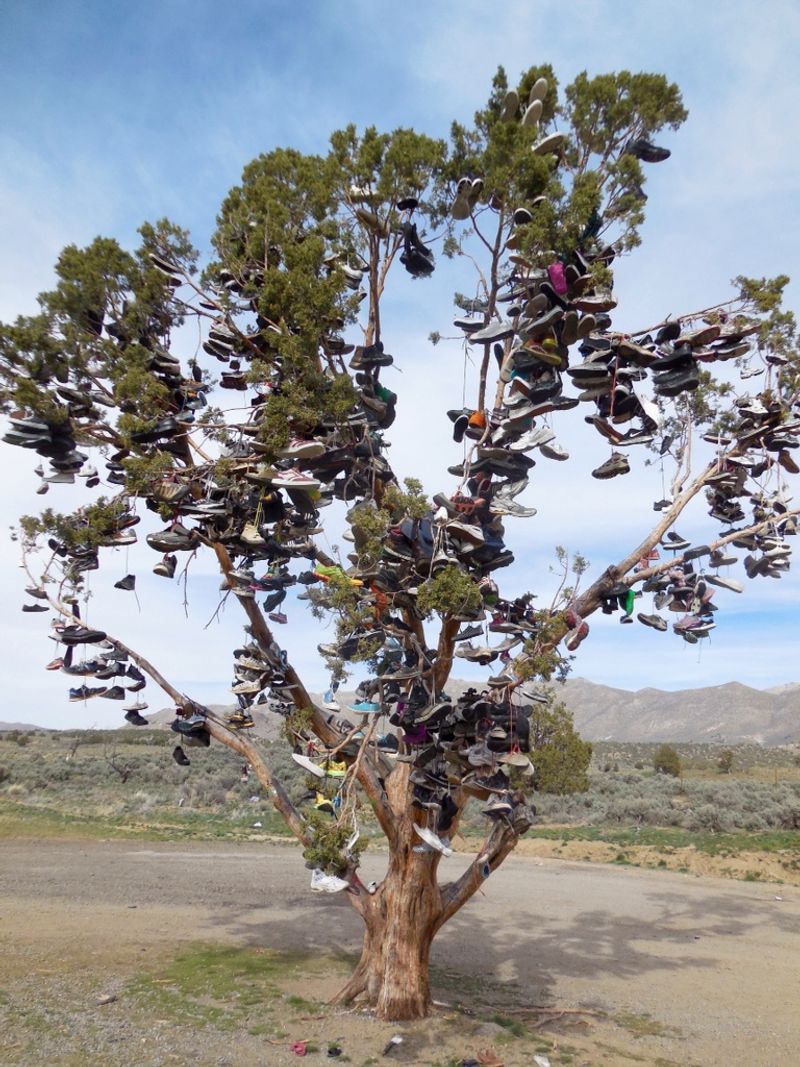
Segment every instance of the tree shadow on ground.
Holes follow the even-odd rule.
[[[800,932],[798,918],[749,895],[714,894],[695,897],[692,892],[637,888],[645,914],[631,916],[619,910],[590,906],[567,917],[536,915],[534,898],[520,900],[516,909],[501,898],[472,902],[447,925],[434,943],[432,955],[434,986],[469,997],[475,983],[492,983],[492,995],[518,1004],[521,989],[526,1003],[546,1004],[560,979],[613,977],[632,981],[652,971],[672,971],[687,967],[713,969],[718,965],[717,954],[698,945],[720,936],[729,939],[751,935],[770,926],[787,935]],[[216,913],[212,920],[249,945],[320,954],[350,962],[356,958],[361,946],[362,922],[342,895],[312,895],[309,890],[284,892],[276,907],[227,906]]]

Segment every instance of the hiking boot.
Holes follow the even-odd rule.
[[[631,470],[627,459],[622,453],[616,452],[612,452],[611,458],[591,472],[592,477],[599,479],[608,479],[618,475],[627,473]]]
[[[454,641],[471,640],[472,638],[481,637],[483,633],[483,628],[477,624],[472,626],[467,626],[458,632],[453,639]]]
[[[575,652],[579,646],[588,635],[589,631],[589,627],[587,623],[582,621],[565,635],[565,646],[569,652]]]
[[[173,760],[180,766],[190,766],[191,762],[186,755],[182,747],[177,745],[173,750],[172,755]]]
[[[141,715],[136,709],[131,709],[126,712],[124,718],[128,723],[134,726],[148,726],[149,724],[148,720]]]
[[[152,548],[164,553],[172,553],[178,551],[193,551],[199,544],[198,535],[179,524],[161,531],[147,535],[146,542]]]
[[[690,548],[690,542],[683,538],[674,531],[669,531],[661,541],[661,546],[678,551],[682,551]]]
[[[153,567],[153,574],[170,579],[174,578],[177,562],[177,556],[168,554],[164,556],[162,560]]]
[[[496,795],[491,797],[486,807],[482,810],[482,814],[492,818],[501,818],[510,815],[513,810],[513,806],[507,794],[505,795]]]
[[[632,155],[637,159],[643,162],[650,163],[656,163],[664,161],[670,158],[671,154],[670,150],[653,144],[645,138],[641,137],[631,141],[626,145],[625,153]],[[680,331],[680,324],[676,323],[679,329]]]

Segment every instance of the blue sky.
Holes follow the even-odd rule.
[[[63,244],[88,242],[99,232],[131,244],[140,221],[166,215],[187,228],[204,251],[220,201],[252,156],[282,143],[324,152],[330,131],[351,122],[390,129],[403,124],[444,137],[453,118],[467,120],[485,98],[494,69],[502,62],[512,78],[533,62],[550,61],[563,85],[584,68],[593,73],[622,68],[661,71],[681,85],[690,116],[682,130],[663,139],[674,152],[671,161],[648,172],[648,215],[642,247],[617,271],[618,326],[634,328],[729,297],[732,276],[798,273],[799,82],[800,12],[794,3],[577,2],[435,3],[340,3],[82,2],[5,3],[0,20],[0,83],[5,113],[0,135],[0,319],[35,310],[35,295],[52,282],[51,266]],[[800,679],[797,665],[798,585],[794,578],[749,582],[744,597],[720,592],[718,628],[700,651],[672,637],[598,618],[575,664],[575,674],[622,688],[703,686],[735,679],[761,687]],[[638,461],[630,477],[602,485],[585,476],[598,460],[598,439],[580,428],[562,438],[574,457],[569,465],[539,463],[524,501],[540,509],[531,522],[509,521],[507,538],[520,563],[505,587],[547,590],[554,544],[582,551],[599,571],[647,529],[661,485]],[[151,576],[147,549],[113,556],[93,592],[92,619],[149,653],[180,687],[209,702],[226,699],[228,652],[241,633],[235,604],[226,609],[223,623],[202,629],[215,607],[217,581],[208,566],[195,568],[186,620],[178,590]],[[461,400],[462,358],[457,346],[429,347],[426,337],[449,324],[454,276],[443,265],[427,286],[400,277],[389,310],[389,334],[400,372],[390,383],[402,396],[390,457],[399,474],[419,469],[429,490],[449,488],[446,466],[460,458],[442,411]],[[18,614],[22,581],[13,544],[0,548],[2,588],[7,609],[0,624],[6,684],[5,720],[112,725],[120,714],[110,702],[68,705],[64,679],[41,671],[50,654],[41,618]],[[4,471],[3,523],[38,506],[28,456],[5,448],[0,459]],[[284,641],[313,688],[325,684],[312,652],[318,639],[296,606]],[[139,573],[141,616],[132,600],[107,588],[130,567]],[[699,506],[678,525],[683,534],[705,540],[716,531]],[[57,488],[43,502],[69,509],[68,487]],[[798,283],[792,283],[790,304],[798,305]]]

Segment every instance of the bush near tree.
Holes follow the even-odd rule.
[[[732,749],[725,749],[720,755],[718,759],[718,766],[720,773],[729,774],[733,768],[735,760],[735,755]]]
[[[363,999],[387,1020],[424,1016],[430,1010],[429,955],[434,937],[498,869],[531,824],[537,771],[528,757],[548,682],[563,677],[599,610],[696,645],[715,626],[714,608],[740,586],[718,573],[733,547],[746,549],[748,577],[781,577],[796,516],[784,483],[795,472],[797,365],[794,318],[781,304],[788,278],[736,278],[732,293],[659,322],[614,328],[613,264],[637,248],[645,215],[647,167],[676,165],[656,140],[687,118],[678,87],[657,73],[581,75],[562,89],[551,67],[538,64],[511,82],[500,68],[485,104],[469,122],[454,122],[447,141],[409,129],[337,130],[322,155],[274,148],[250,162],[222,205],[204,266],[186,231],[168,219],[142,225],[133,251],[109,237],[64,249],[37,312],[0,327],[0,403],[11,421],[4,441],[37,455],[40,494],[76,484],[82,498],[20,519],[19,536],[31,599],[26,610],[54,610],[62,652],[49,666],[69,674],[74,699],[115,699],[150,682],[174,701],[177,774],[190,774],[208,743],[225,744],[245,759],[304,849],[317,889],[340,892],[365,923],[363,953],[339,1000]],[[239,601],[247,631],[233,658],[237,711],[218,715],[168,679],[189,627],[156,664],[108,630],[83,626],[83,599],[104,581],[93,573],[114,548],[132,544],[139,522],[161,578],[192,580],[196,556],[216,561],[230,599]],[[637,453],[671,469],[651,522],[588,584],[586,560],[557,554],[563,580],[554,598],[538,607],[512,571],[515,520],[534,516],[520,500],[537,463],[564,462],[575,430],[587,422],[598,437],[597,479],[624,477]],[[418,481],[397,479],[383,446],[400,400],[381,378],[402,325],[384,297],[437,269],[459,279],[454,327],[447,307],[431,326],[432,358],[463,363],[443,339],[454,330],[477,368],[465,402],[456,388],[449,417],[465,461],[442,473],[442,491],[429,500]],[[320,649],[336,686],[355,662],[368,672],[355,706],[360,730],[310,694],[278,641],[285,590],[300,583],[312,614],[337,620],[336,637]],[[309,801],[293,802],[249,731],[255,715],[280,715],[314,786]],[[440,880],[440,867],[470,795],[485,801],[486,837],[462,874]],[[369,804],[389,844],[388,871],[375,888],[359,879],[358,816]],[[699,497],[711,515],[707,545],[689,545],[674,529],[685,509]],[[486,667],[485,683],[449,702],[447,683],[458,655]],[[326,515],[343,513],[352,553],[340,558],[319,535]],[[539,763],[539,783],[580,775],[585,752],[569,731],[572,771]],[[200,337],[193,357],[182,362],[171,349],[187,323]],[[133,725],[147,723],[136,696],[124,714]],[[659,610],[666,604],[679,608],[671,628]],[[132,575],[115,584],[123,597],[135,589]],[[654,286],[664,266],[651,262]],[[481,634],[471,646],[463,628]]]
[[[667,744],[662,744],[656,750],[653,757],[653,766],[656,773],[668,775],[674,777],[680,777],[682,766],[680,757],[675,748]]]
[[[588,770],[592,755],[592,744],[582,740],[574,728],[573,718],[563,702],[557,701],[551,693],[550,705],[535,705],[531,714],[531,743],[534,772],[532,778],[533,789],[540,793],[563,795],[584,792],[589,788]]]

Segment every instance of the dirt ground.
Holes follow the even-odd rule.
[[[748,881],[774,882],[778,884],[800,886],[800,865],[797,851],[744,851],[737,855],[713,855],[697,850],[694,846],[676,847],[667,850],[653,846],[623,846],[601,841],[563,841],[547,838],[523,838],[518,845],[514,854],[520,856],[602,863],[618,862],[648,868],[658,868],[707,877],[720,877]]]
[[[421,1024],[380,1023],[362,1011],[342,1012],[322,1005],[343,982],[359,945],[359,919],[341,896],[313,896],[297,849],[264,844],[25,841],[0,841],[0,1061],[1,1065],[205,1065],[282,1067],[298,1061],[289,1044],[308,1039],[307,1063],[326,1061],[331,1043],[343,1050],[338,1062],[453,1067],[491,1046],[506,1067],[534,1064],[613,1065],[795,1067],[800,1061],[799,978],[800,892],[797,888],[524,856],[511,858],[435,942],[433,959],[437,1015]],[[378,852],[364,857],[364,879],[379,876],[385,857]],[[440,868],[443,876],[458,875],[467,857],[455,856]],[[395,1033],[405,1039],[385,1058],[382,1051]]]

